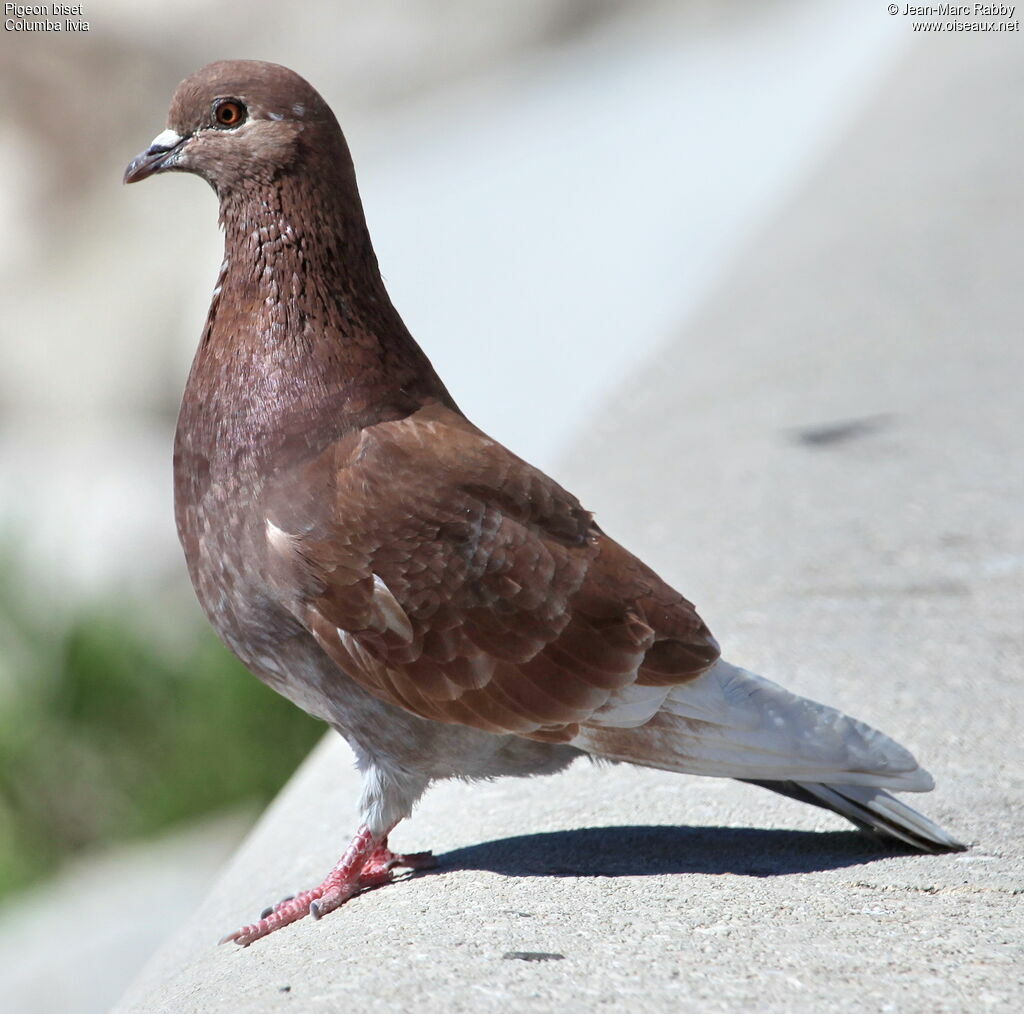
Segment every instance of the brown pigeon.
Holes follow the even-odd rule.
[[[924,852],[961,850],[959,841],[883,790],[928,791],[934,782],[905,748],[863,723],[721,660],[718,645],[690,603],[604,532],[571,494],[467,421],[394,309],[380,277],[345,140],[331,110],[308,82],[284,67],[250,60],[212,63],[180,83],[171,103],[167,127],[126,169],[126,183],[167,171],[196,173],[219,197],[226,252],[181,408],[173,454],[177,527],[198,598],[219,635],[260,679],[340,732],[353,747],[363,776],[362,827],[323,884],[282,903],[228,938],[244,945],[304,916],[320,917],[365,887],[389,881],[396,866],[430,866],[431,854],[395,855],[387,837],[434,779],[546,774],[561,770],[581,754],[689,773],[743,779],[836,811],[868,831]]]

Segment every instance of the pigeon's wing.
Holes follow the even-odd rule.
[[[623,548],[603,534],[573,496],[447,408],[433,404],[404,419],[376,424],[342,439],[300,469],[278,477],[265,496],[268,580],[332,659],[370,693],[425,718],[557,741],[570,740],[582,725],[616,707],[624,689],[649,687],[660,701],[667,688],[696,678],[718,659],[718,647],[691,604]]]

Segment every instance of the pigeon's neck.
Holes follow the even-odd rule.
[[[225,260],[192,377],[225,404],[222,409],[261,420],[329,419],[334,434],[410,413],[431,398],[451,404],[450,396],[394,308],[382,283],[352,175],[307,173],[221,195],[221,220],[225,233]]]
[[[287,175],[269,183],[255,182],[221,195],[220,220],[225,233],[225,250],[230,269],[228,281],[238,289],[273,297],[276,302],[328,314],[333,324],[342,325],[361,313],[370,316],[375,324],[390,324],[379,337],[384,341],[400,342],[394,328],[405,331],[385,292],[354,179],[320,179],[312,171],[299,176]],[[379,304],[386,304],[395,320],[381,321]]]

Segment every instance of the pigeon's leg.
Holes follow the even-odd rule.
[[[396,866],[422,870],[436,864],[431,852],[403,855],[393,853],[387,846],[388,835],[400,821],[410,815],[415,802],[426,788],[429,779],[415,773],[393,767],[357,750],[357,759],[363,775],[363,784],[359,807],[364,821],[336,866],[319,886],[290,898],[263,912],[259,921],[223,938],[244,946],[308,915],[316,919],[338,907],[361,890],[391,882]]]
[[[427,869],[437,864],[431,852],[404,855],[396,854],[387,848],[387,834],[378,839],[366,825],[360,828],[337,864],[319,886],[288,899],[265,911],[258,922],[244,927],[222,939],[221,943],[232,941],[244,946],[310,914],[316,919],[338,907],[361,890],[382,885],[392,881],[395,867],[407,867],[413,869]]]

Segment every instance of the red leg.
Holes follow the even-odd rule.
[[[248,925],[222,939],[221,943],[232,941],[244,946],[310,914],[317,919],[338,907],[361,890],[382,885],[393,879],[395,867],[403,866],[415,869],[427,869],[437,864],[431,852],[397,856],[387,848],[387,834],[378,843],[366,825],[360,828],[338,863],[319,886],[280,902],[256,923]]]

